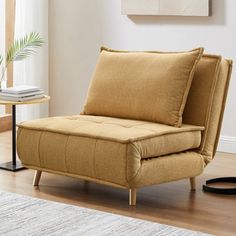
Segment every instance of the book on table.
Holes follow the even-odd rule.
[[[23,85],[19,85],[21,86],[17,86],[6,88],[1,89],[1,91],[0,92],[12,94],[20,94],[24,93],[31,92],[39,91],[40,89],[39,87],[33,86]]]
[[[25,86],[18,86],[1,89],[0,94],[0,99],[3,100],[19,102],[21,102],[36,99],[38,99],[44,97],[44,91],[39,88],[35,86],[29,86],[23,85]]]

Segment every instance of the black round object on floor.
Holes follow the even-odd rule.
[[[234,188],[220,188],[216,187],[208,186],[208,184],[215,183],[236,183],[236,177],[220,177],[222,178],[217,178],[208,180],[206,181],[206,185],[203,185],[203,191],[211,193],[221,194],[230,195],[236,195],[236,187]]]

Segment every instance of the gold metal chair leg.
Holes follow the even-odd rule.
[[[136,189],[130,189],[129,192],[129,205],[131,206],[135,206],[136,204],[137,193]]]
[[[39,184],[42,172],[43,171],[36,170],[35,173],[33,182],[33,186],[38,186]]]
[[[196,179],[197,178],[194,177],[190,178],[190,183],[191,191],[195,191],[196,189]]]

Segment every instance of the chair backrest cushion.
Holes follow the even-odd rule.
[[[188,97],[183,116],[183,123],[188,124],[192,124],[206,127],[204,132],[203,132],[201,145],[199,150],[202,155],[204,155],[206,162],[208,162],[214,157],[216,150],[218,142],[226,99],[230,77],[232,69],[232,61],[223,59],[219,56],[211,55],[204,55],[201,59],[196,68],[192,84]]]
[[[150,121],[171,125],[176,127],[180,127],[182,123],[182,116],[186,101],[192,81],[196,66],[202,55],[203,51],[202,47],[191,51],[185,52],[169,53],[165,52],[138,52],[118,51],[102,48],[99,59],[89,90],[86,102],[82,114],[91,115],[98,115],[134,119]]]

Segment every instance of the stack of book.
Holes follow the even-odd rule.
[[[27,86],[23,85],[25,86],[19,86],[11,87],[3,89],[0,90],[0,100],[4,100],[17,102],[21,102],[30,100],[37,99],[44,97],[44,91],[37,87],[33,86]]]

